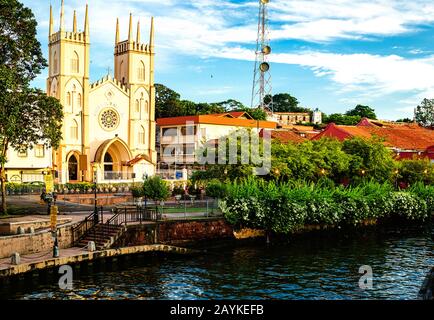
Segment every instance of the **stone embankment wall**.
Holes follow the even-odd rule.
[[[156,224],[150,224],[134,225],[128,226],[126,234],[117,241],[116,246],[131,246],[158,243],[171,244],[216,239],[223,239],[234,238],[233,228],[223,219],[213,219],[190,221],[181,220],[177,221],[166,221]]]
[[[53,248],[54,241],[50,230],[46,230],[37,232],[33,234],[28,234],[5,236],[0,237],[0,258],[6,258],[11,256],[14,252],[18,252],[21,255],[48,251]],[[59,249],[71,247],[73,242],[72,232],[73,224],[68,224],[58,229],[58,233]]]

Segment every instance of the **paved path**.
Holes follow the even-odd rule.
[[[53,258],[53,254],[52,250],[31,254],[21,255],[21,264],[29,264],[41,262],[48,260]],[[59,256],[60,258],[73,256],[87,253],[88,252],[85,248],[71,247],[73,248],[61,249],[59,251]],[[11,263],[11,258],[4,258],[0,260],[0,270],[8,269],[12,266]]]

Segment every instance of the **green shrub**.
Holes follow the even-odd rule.
[[[136,198],[140,198],[144,197],[144,191],[143,186],[133,186],[130,191],[131,191],[133,197]]]
[[[426,202],[415,195],[411,193],[407,192],[393,192],[391,196],[393,204],[393,214],[397,216],[402,217],[409,220],[425,220],[429,217],[428,210]]]
[[[206,195],[210,197],[221,199],[225,197],[226,196],[228,191],[227,190],[226,184],[222,183],[218,180],[216,179],[212,179],[214,180],[209,181],[207,185],[206,186]]]
[[[158,176],[154,176],[146,179],[145,180],[143,184],[143,196],[149,199],[156,201],[164,201],[169,198],[169,197],[171,193],[168,184]]]

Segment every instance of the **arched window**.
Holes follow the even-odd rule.
[[[70,106],[71,106],[71,94],[69,91],[67,94],[67,105]]]
[[[140,112],[140,101],[137,99],[135,103],[135,106],[136,112]]]
[[[53,70],[54,74],[57,74],[58,72],[58,62],[57,53],[55,50],[53,57],[53,63],[54,67]]]
[[[141,81],[145,81],[145,66],[143,62],[141,61],[140,60],[138,71],[138,80]]]
[[[71,62],[71,67],[72,73],[79,73],[79,57],[76,51],[75,53],[74,51],[73,56]]]
[[[71,139],[76,140],[78,139],[78,124],[76,120],[73,120],[71,126],[70,131]]]
[[[78,163],[77,159],[75,155],[71,155],[68,162],[68,175],[69,181],[77,181],[78,179]]]
[[[78,108],[81,108],[82,104],[82,97],[81,93],[78,93],[77,98],[77,104]]]
[[[145,114],[148,114],[148,109],[149,105],[147,100],[145,103]]]
[[[144,145],[145,143],[145,130],[143,126],[140,126],[138,139],[138,143],[141,145]]]

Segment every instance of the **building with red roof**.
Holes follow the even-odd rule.
[[[313,137],[312,140],[317,140],[324,137],[335,138],[341,141],[354,137],[368,138],[378,137],[384,139],[384,144],[391,149],[395,151],[399,159],[410,159],[414,157],[422,158],[427,157],[434,160],[434,130],[424,128],[414,123],[406,124],[401,124],[377,121],[364,118],[355,126],[350,126],[338,125],[331,123],[321,132]]]

